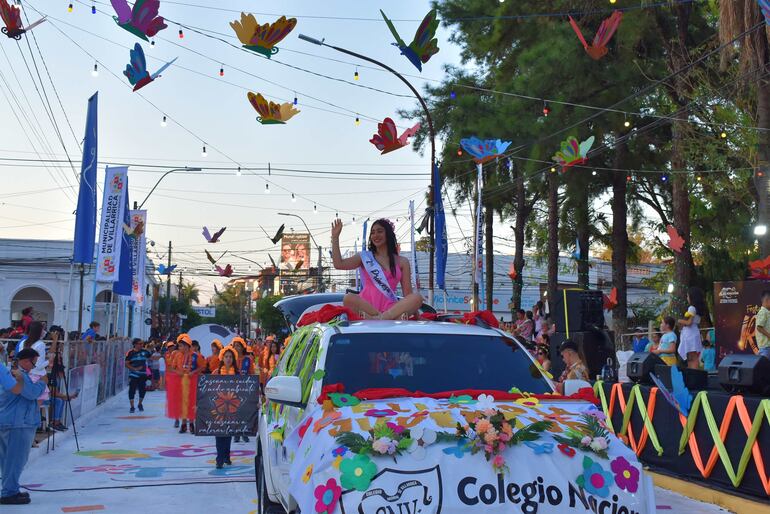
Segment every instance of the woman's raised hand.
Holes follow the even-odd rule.
[[[339,219],[335,219],[332,224],[331,231],[331,236],[333,240],[339,239],[339,237],[341,233],[343,224],[341,220]]]

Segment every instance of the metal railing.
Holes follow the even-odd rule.
[[[628,351],[633,349],[633,338],[642,333],[651,343],[653,334],[661,334],[657,326],[654,329],[640,330],[633,332],[621,334],[617,340],[616,351]],[[699,328],[702,339],[706,339],[708,332],[713,329],[711,327]]]

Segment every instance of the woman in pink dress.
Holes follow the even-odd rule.
[[[410,265],[408,259],[398,255],[394,227],[388,219],[379,219],[373,223],[370,232],[368,249],[351,257],[343,258],[340,251],[339,238],[342,228],[342,221],[338,219],[332,223],[332,258],[335,269],[342,270],[350,270],[361,268],[363,287],[359,294],[347,294],[344,298],[344,305],[354,311],[363,313],[366,317],[382,319],[397,319],[406,314],[416,312],[422,303],[421,295],[412,291]],[[403,297],[399,300],[395,293],[400,283]]]

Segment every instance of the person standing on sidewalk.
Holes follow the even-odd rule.
[[[25,348],[16,355],[19,368],[13,371],[17,384],[11,387],[7,376],[1,377],[0,398],[0,474],[2,474],[2,489],[0,493],[0,505],[30,504],[29,494],[19,490],[19,479],[28,458],[34,439],[35,431],[41,420],[37,399],[43,392],[47,384],[46,374],[35,384],[27,374],[35,367],[39,354],[31,348]]]
[[[129,388],[128,395],[130,403],[130,413],[135,413],[134,400],[137,390],[139,393],[138,411],[142,412],[144,411],[142,403],[146,393],[147,369],[147,364],[151,356],[150,352],[145,349],[143,341],[139,338],[134,338],[132,342],[134,348],[127,353],[125,359],[125,365],[129,370]]]

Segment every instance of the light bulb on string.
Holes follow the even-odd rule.
[[[167,125],[167,117],[164,115],[161,120],[160,125],[162,127],[166,127]]]
[[[457,153],[458,156],[462,156],[463,154],[463,153],[462,149],[458,148]]]
[[[360,119],[358,115],[357,115],[355,119],[355,123],[357,126],[360,125]]]
[[[207,157],[207,150],[205,144],[202,148],[201,157]]]
[[[555,167],[551,167],[550,170],[551,173],[555,173],[556,172],[556,168]]]
[[[294,203],[296,203],[296,198],[294,193],[291,193],[291,201]]]
[[[297,106],[298,104],[298,99],[296,93],[296,91],[294,94],[293,105]]]
[[[543,106],[543,110],[542,108],[543,116],[547,118],[551,111],[550,107],[549,107],[547,102],[544,99]]]
[[[356,224],[356,220],[355,215],[352,219],[352,224],[356,225],[354,224]]]
[[[219,76],[222,77],[224,76],[224,72],[223,65],[221,65],[220,68],[219,72]]]
[[[673,283],[669,283],[667,286],[667,293],[671,294],[672,293],[674,292],[674,285]]]
[[[91,12],[92,14],[96,14],[97,10],[96,12],[96,7],[94,3],[92,2]]]
[[[98,63],[95,63],[92,70],[91,75],[94,77],[98,77],[99,72],[98,71]]]
[[[357,67],[354,73],[354,80],[358,81],[359,79],[359,74],[358,69]]]
[[[450,99],[454,100],[455,98],[456,100],[456,94],[454,90],[453,89],[450,93]]]
[[[72,13],[73,11],[73,4],[71,3],[69,3],[68,8],[69,9],[67,9],[69,13]]]
[[[610,5],[611,4],[614,4],[618,1],[616,0],[609,0]]]
[[[668,180],[668,176],[667,174],[663,174],[661,178],[661,179],[663,182],[667,182]]]
[[[242,175],[241,168],[239,165],[236,172],[236,176],[240,177]]]
[[[626,117],[625,113],[624,115],[624,127],[628,128],[629,126],[630,128],[631,124]]]
[[[597,174],[596,170],[593,170],[592,172],[592,176],[596,176]]]
[[[269,183],[266,183],[265,186],[265,194],[270,194],[270,192]]]
[[[180,26],[178,33],[179,40],[184,38],[184,33],[182,28]]]
[[[720,135],[721,138],[723,139],[727,138],[727,133],[723,131],[722,131]]]
[[[318,206],[314,204],[313,211],[314,214],[317,214],[318,212],[317,207]]]
[[[756,176],[761,178],[762,177],[764,176],[764,172],[760,169],[761,170],[757,170],[756,175]]]
[[[699,174],[697,175],[696,176],[696,180],[699,182],[703,181],[702,180],[702,176]]]

